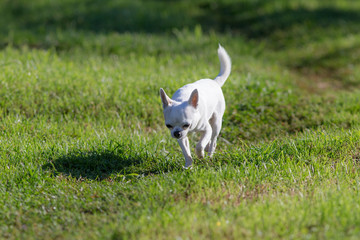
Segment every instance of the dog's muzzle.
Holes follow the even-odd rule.
[[[182,137],[182,135],[181,131],[176,131],[173,133],[174,137],[178,139]]]

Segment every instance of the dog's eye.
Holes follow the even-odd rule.
[[[166,127],[170,129],[174,128],[173,127],[172,125],[166,124]]]
[[[191,125],[189,124],[184,124],[183,127],[185,129],[186,129]]]

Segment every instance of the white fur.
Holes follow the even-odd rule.
[[[225,100],[222,92],[221,87],[225,82],[231,71],[231,60],[224,48],[219,44],[218,53],[220,64],[220,73],[214,80],[208,79],[202,79],[182,87],[175,92],[171,100],[161,87],[160,94],[163,105],[165,123],[171,131],[171,136],[177,139],[185,158],[185,168],[191,167],[193,161],[191,155],[187,134],[190,132],[199,132],[202,134],[200,140],[196,146],[196,153],[199,158],[204,157],[204,150],[208,152],[210,158],[216,149],[216,141],[222,126],[222,119],[225,109]]]

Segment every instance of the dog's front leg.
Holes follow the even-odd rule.
[[[184,137],[186,138],[178,139],[178,142],[182,150],[183,154],[185,158],[185,168],[187,168],[191,166],[193,161],[192,159],[190,150],[188,137]]]
[[[208,123],[204,132],[196,146],[196,153],[199,158],[203,158],[204,156],[204,149],[209,142],[211,138],[212,134],[212,129],[209,123]]]

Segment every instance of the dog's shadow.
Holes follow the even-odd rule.
[[[84,179],[90,179],[100,181],[113,176],[140,175],[156,174],[160,171],[156,167],[156,158],[154,155],[143,152],[139,153],[133,149],[129,149],[121,147],[114,150],[108,150],[76,151],[56,158],[43,165],[43,170],[52,172],[56,176],[62,175],[74,177],[79,180]]]

